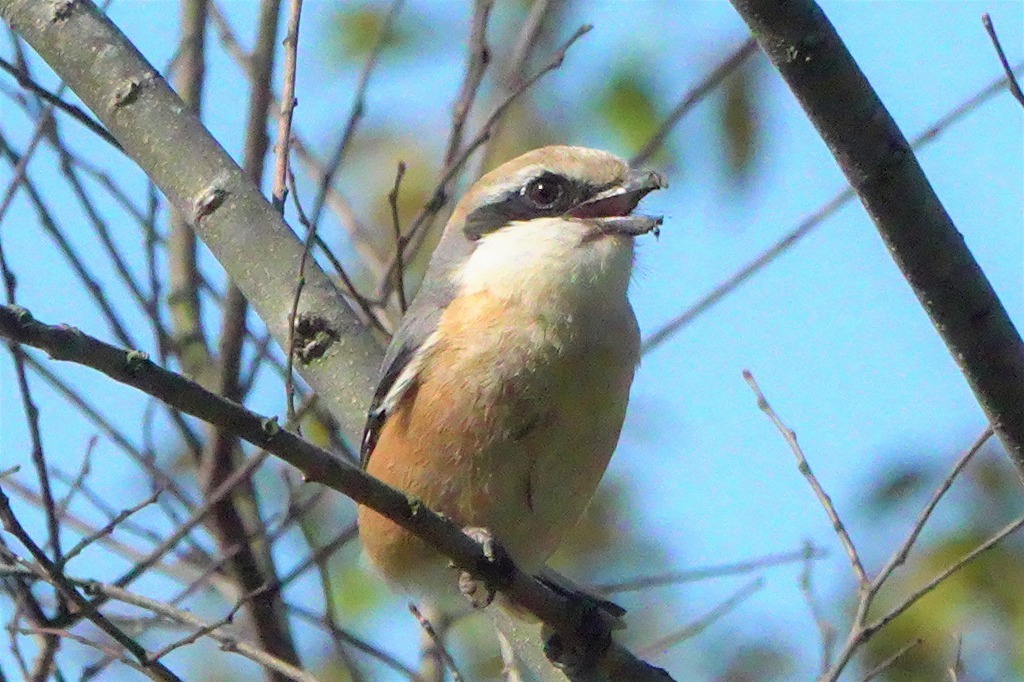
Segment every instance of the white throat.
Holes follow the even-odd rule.
[[[553,217],[515,223],[481,237],[470,257],[453,276],[462,296],[484,292],[507,300],[512,304],[532,308],[543,317],[552,314],[571,315],[580,308],[592,305],[616,307],[625,301],[633,263],[633,240],[628,237],[612,235],[591,237],[592,228],[579,221]]]

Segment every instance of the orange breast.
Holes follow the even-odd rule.
[[[490,295],[483,293],[457,299],[445,312],[438,329],[439,338],[418,379],[386,422],[367,465],[368,473],[419,498],[460,525],[486,527],[525,570],[537,570],[576,521],[594,491],[618,439],[637,356],[638,333],[629,307],[596,321],[601,334],[587,334],[583,319],[556,321],[543,326]],[[447,562],[417,538],[371,510],[359,508],[360,533],[368,556],[386,576],[415,591],[434,591],[455,585],[455,575],[446,570]]]

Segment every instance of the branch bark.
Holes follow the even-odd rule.
[[[280,345],[286,345],[294,281],[304,247],[253,184],[122,33],[88,0],[64,0],[44,3],[33,0],[0,0],[0,14],[43,58],[96,115],[175,207],[188,215],[198,233],[254,307]],[[317,331],[318,356],[298,368],[351,438],[360,433],[383,349],[358,319],[328,277],[311,263],[305,272],[306,282],[299,312]]]
[[[793,91],[875,223],[888,248],[960,368],[1020,474],[1024,479],[1024,344],[993,289],[924,174],[908,143],[825,15],[813,0],[730,0],[768,56]]]

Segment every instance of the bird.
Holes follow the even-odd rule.
[[[603,150],[561,145],[536,148],[495,168],[475,182],[456,205],[428,265],[423,282],[388,346],[368,415],[361,448],[361,464],[369,474],[417,499],[462,527],[483,530],[526,572],[537,573],[579,520],[597,488],[619,439],[640,350],[639,327],[627,296],[634,260],[634,238],[659,230],[663,218],[632,213],[642,198],[668,185],[661,173],[633,170],[625,160]],[[449,561],[422,540],[369,507],[358,508],[359,535],[367,558],[389,583],[408,594],[455,611],[464,599]]]

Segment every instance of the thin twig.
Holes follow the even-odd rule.
[[[834,530],[845,550],[858,584],[862,589],[870,583],[852,539],[847,531],[830,498],[812,471],[793,430],[786,426],[768,402],[750,371],[745,369],[742,375],[756,396],[759,409],[766,414],[786,441],[797,460],[798,468],[811,487],[830,520]]]
[[[66,102],[60,95],[60,91],[54,93],[37,83],[28,73],[0,57],[0,68],[12,75],[21,87],[31,92],[41,100],[66,113],[96,135],[119,151],[123,151],[120,144],[116,140],[104,127],[79,106]],[[64,90],[63,85],[60,90]]]
[[[352,107],[343,131],[319,178],[318,190],[311,213],[311,221],[315,226],[319,223],[329,190],[340,167],[355,131],[364,114],[365,106],[365,97],[370,77],[387,42],[390,38],[395,22],[405,0],[394,0],[383,20],[375,43],[368,54],[356,85]]]
[[[426,618],[415,604],[410,602],[408,606],[409,611],[416,619],[429,640],[432,642],[431,654],[435,655],[441,658],[445,667],[449,669],[455,682],[463,682],[464,679],[459,671],[453,658],[447,650],[440,634],[428,618]]]
[[[828,669],[834,649],[836,637],[836,628],[830,623],[825,614],[821,604],[814,592],[813,585],[813,569],[812,554],[814,546],[808,541],[805,548],[805,556],[803,568],[800,577],[800,589],[807,604],[821,640],[821,655],[820,670],[823,675]]]
[[[1023,107],[1024,105],[1024,95],[1016,78],[1014,71],[1011,67],[1001,44],[995,31],[993,23],[989,14],[985,13],[982,17],[983,24],[997,52],[998,57],[1006,75],[1007,84],[1012,94]]]
[[[295,91],[299,29],[303,0],[291,0],[289,16],[284,43],[284,75],[277,140],[273,187],[273,205],[283,216],[287,191],[287,181],[292,117],[297,102]]]
[[[511,54],[506,64],[499,70],[498,83],[502,93],[507,94],[520,87],[526,75],[528,66],[542,35],[545,22],[554,3],[550,0],[536,0],[530,5],[529,13],[524,21]],[[493,125],[491,136],[484,144],[471,176],[475,180],[482,176],[490,165],[492,152],[497,145],[496,141],[500,138],[505,120],[499,120]]]
[[[294,184],[294,177],[289,170],[287,174],[292,185],[292,191],[293,201],[302,224],[308,225],[303,251],[300,260],[294,296],[288,319],[289,329],[289,336],[287,350],[285,382],[288,421],[294,424],[297,432],[301,434],[301,425],[296,418],[294,373],[293,369],[295,354],[303,352],[296,347],[295,336],[299,304],[303,288],[305,287],[305,269],[312,245],[316,237],[316,225],[308,223],[303,213]]]
[[[242,607],[246,603],[246,599],[239,599],[226,615],[220,619],[198,628],[188,635],[167,645],[151,654],[151,660],[155,661],[167,655],[173,651],[193,643],[210,634],[215,630],[232,623],[235,615]]]
[[[880,629],[899,616],[912,606],[921,598],[931,592],[939,585],[968,564],[1000,543],[1004,539],[1024,526],[1024,515],[1016,520],[1008,524],[985,542],[952,564],[926,584],[915,591],[885,615],[869,626],[869,631],[874,631]]]
[[[602,584],[593,587],[594,592],[604,596],[640,591],[655,587],[701,581],[716,578],[741,575],[776,566],[824,558],[828,553],[810,544],[809,548],[791,552],[771,554],[745,561],[666,573],[658,575],[627,579],[619,582]]]
[[[84,537],[65,554],[56,564],[62,571],[64,566],[84,550],[100,538],[112,533],[116,527],[135,513],[154,503],[163,491],[158,490],[147,498],[130,508],[123,510],[112,518],[109,522],[91,534]]]
[[[396,247],[395,252],[395,259],[396,263],[395,274],[396,280],[394,284],[398,299],[400,312],[404,314],[408,308],[407,303],[404,282],[405,271],[403,255],[406,240],[402,233],[399,216],[398,197],[401,183],[407,167],[403,161],[399,161],[393,187],[388,196],[389,205],[391,210],[392,222]]]
[[[314,613],[303,605],[293,604],[287,604],[288,611],[297,618],[302,620],[321,629],[335,641],[341,641],[354,648],[375,658],[395,672],[410,680],[420,682],[416,672],[395,657],[340,628],[334,623]]]
[[[144,648],[115,625],[80,594],[59,568],[45,554],[31,538],[14,515],[6,495],[0,489],[0,520],[5,530],[15,537],[29,552],[39,566],[41,573],[59,592],[68,602],[73,603],[80,613],[127,650],[142,666],[146,675],[162,682],[182,682],[169,668],[160,663],[148,660],[148,653]]]
[[[61,560],[60,523],[48,473],[40,426],[40,412],[33,398],[25,367],[27,354],[19,344],[7,344],[14,362],[20,399],[29,433],[31,445],[31,459],[39,484],[49,538],[49,544],[57,561]],[[25,181],[25,174],[31,154],[45,130],[53,110],[51,106],[41,118],[28,149],[15,165],[14,177],[4,197],[4,204],[0,212],[0,222],[20,183]],[[7,303],[13,305],[17,303],[16,289],[17,283],[15,275],[8,264],[5,249],[0,241],[0,275],[2,279]],[[59,600],[60,613],[64,613],[68,607],[62,596]]]
[[[191,583],[201,572],[199,566],[205,559],[202,555],[191,551],[184,551],[174,556],[172,561],[157,563],[152,566],[153,570],[183,583]],[[123,542],[109,535],[100,535],[97,540],[98,544],[131,562],[139,561],[146,555],[134,546]],[[12,478],[3,483],[10,491],[34,505],[38,505],[40,501],[38,494],[23,485],[16,479]],[[92,535],[97,533],[98,528],[69,513],[64,520],[64,527],[81,535]],[[227,580],[219,574],[213,586],[222,593],[226,593]],[[231,595],[236,592],[231,584]]]
[[[285,677],[300,682],[318,682],[314,676],[279,658],[228,633],[220,632],[219,627],[208,631],[209,635],[219,642],[222,650],[239,654],[256,662],[268,669]],[[91,590],[107,598],[136,606],[189,626],[200,629],[208,627],[207,623],[185,610],[172,607],[160,601],[135,594],[115,585],[89,582]]]
[[[32,628],[22,628],[15,631],[20,634],[36,635],[41,634],[70,640],[87,647],[95,649],[104,654],[112,662],[116,661],[131,668],[148,677],[152,677],[143,665],[130,659],[121,651],[104,642],[97,641],[67,630],[48,627],[36,627]]]
[[[846,641],[829,669],[820,676],[820,682],[835,682],[856,651],[868,641],[886,624],[908,608],[918,599],[936,586],[966,563],[982,553],[990,543],[999,541],[995,538],[964,557],[956,565],[934,580],[925,588],[907,598],[891,611],[889,615],[872,623],[868,618],[873,602],[898,566],[902,565],[935,507],[954,481],[993,433],[990,427],[981,434],[952,467],[951,471],[939,485],[926,505],[905,540],[871,582],[861,589],[855,612]],[[1004,531],[1002,537],[1009,533]]]
[[[167,301],[172,325],[170,352],[176,355],[185,373],[199,380],[212,380],[214,361],[203,320],[203,302],[199,294],[201,277],[198,260],[197,237],[189,216],[184,212],[172,207],[166,253],[169,293]],[[202,117],[202,99],[206,74],[205,38],[209,12],[209,0],[183,0],[181,4],[181,36],[175,62],[177,66],[173,77],[175,89],[187,107],[198,117]],[[150,285],[153,303],[158,304],[159,279],[152,275],[156,259],[154,254],[150,257],[151,269]]]
[[[337,215],[341,224],[348,233],[355,250],[374,274],[380,276],[384,268],[382,256],[378,254],[368,236],[367,229],[358,219],[349,203],[332,184],[333,173],[325,185],[324,180],[329,174],[328,168],[313,152],[310,145],[305,142],[298,131],[293,129],[292,147],[306,172],[321,188],[326,187],[326,203]],[[212,4],[210,17],[217,28],[222,46],[231,58],[252,78],[254,67],[252,56],[244,50],[227,20],[216,4]],[[348,279],[329,245],[318,236],[316,244],[343,278]],[[355,297],[359,297],[354,288],[350,287],[350,293]],[[271,102],[276,100],[271,90]],[[404,0],[395,0],[397,5]]]
[[[501,101],[482,125],[478,133],[454,158],[451,164],[447,164],[443,167],[438,180],[427,202],[414,218],[406,232],[406,242],[409,253],[404,254],[407,260],[413,257],[425,239],[425,229],[447,203],[450,184],[458,176],[469,157],[491,136],[494,126],[514,103],[546,74],[560,67],[572,45],[592,29],[592,25],[586,24],[578,28],[559,48],[547,64]],[[392,259],[380,284],[378,300],[386,300],[391,293],[397,261]]]
[[[470,35],[468,43],[469,54],[461,87],[453,107],[452,122],[444,156],[444,167],[451,165],[462,143],[464,129],[481,83],[491,58],[491,53],[486,41],[488,19],[495,0],[475,0],[473,14],[470,24]]]
[[[709,310],[758,272],[773,262],[855,197],[854,192],[847,187],[807,217],[774,244],[744,265],[693,304],[644,339],[641,350],[644,355],[663,343],[698,317]],[[1006,87],[1006,79],[1001,77],[990,83],[974,95],[956,106],[915,137],[911,143],[913,149],[918,150],[926,148],[944,132]],[[1024,71],[1024,61],[1014,66],[1013,72]]]
[[[973,458],[995,433],[989,425],[979,436],[954,465],[949,473],[934,492],[931,498],[919,515],[917,520],[903,543],[873,580],[873,584],[879,586],[900,566],[905,562],[917,539],[938,503],[949,489],[954,481]]]
[[[188,510],[195,508],[195,503],[176,481],[173,477],[160,468],[153,459],[141,450],[91,403],[83,396],[44,364],[38,361],[31,355],[26,355],[26,361],[29,367],[108,438],[145,472],[155,485],[167,491]],[[172,515],[172,521],[176,524],[181,520]]]
[[[748,38],[724,60],[718,65],[685,95],[653,135],[630,160],[630,165],[635,167],[643,165],[660,149],[668,135],[680,120],[747,60],[757,49],[757,42],[752,38]]]
[[[640,650],[637,654],[644,657],[657,655],[665,652],[666,650],[698,635],[730,612],[763,587],[764,582],[762,578],[756,578],[738,589],[729,597],[696,621],[667,636],[660,639]]]
[[[132,347],[138,346],[117,308],[110,300],[99,281],[87,265],[90,260],[82,256],[69,239],[39,190],[26,174],[28,163],[37,147],[38,141],[35,137],[20,154],[0,132],[0,153],[12,165],[14,176],[0,204],[0,220],[2,220],[18,188],[23,188],[39,218],[39,226],[52,238],[88,293],[99,308],[119,342]],[[37,124],[41,137],[51,123],[46,116],[41,116]]]
[[[861,678],[861,682],[868,682],[880,676],[887,671],[901,658],[924,641],[919,638],[915,638],[900,648],[869,671]]]

